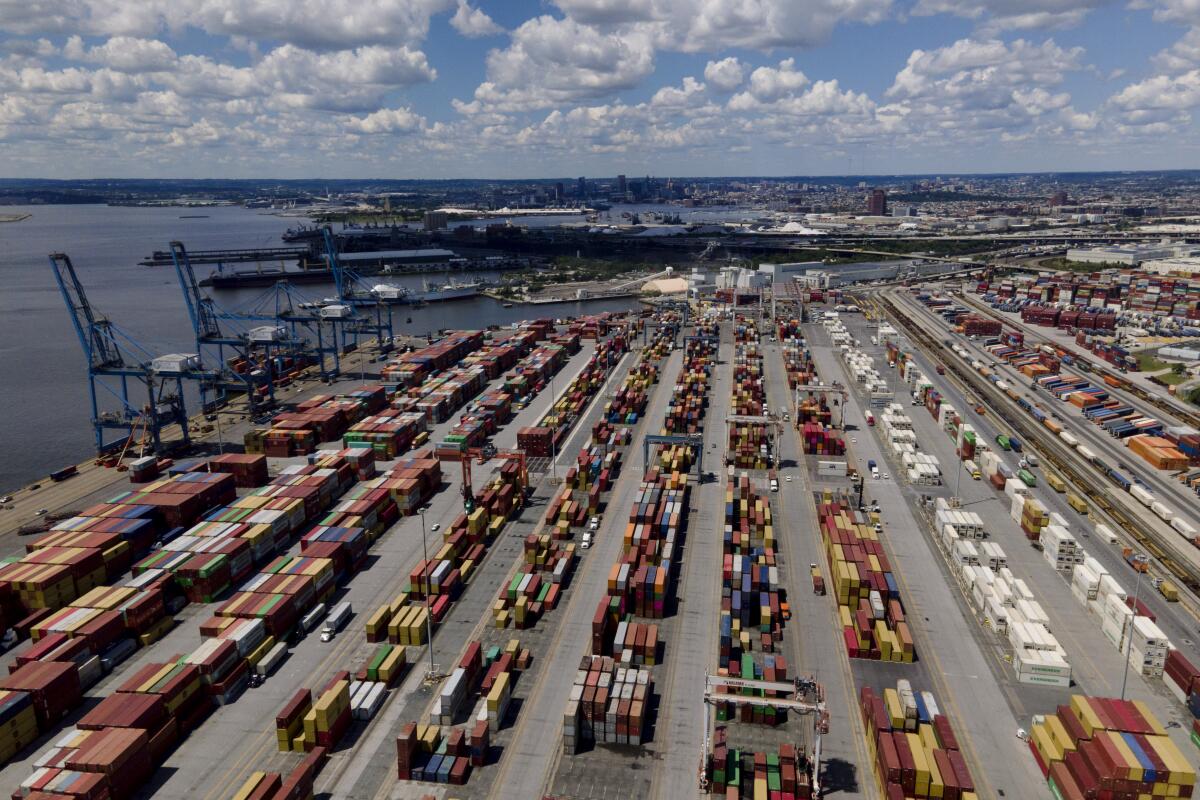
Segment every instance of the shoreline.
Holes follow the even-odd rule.
[[[22,213],[20,214],[0,214],[0,223],[17,223],[29,219],[33,216],[32,213]]]

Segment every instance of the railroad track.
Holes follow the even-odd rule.
[[[1109,387],[1125,391],[1147,404],[1193,427],[1200,428],[1200,415],[1151,393],[1117,373],[1099,365],[1090,359],[1084,359],[1071,352],[1077,363],[1082,359],[1088,366],[1089,372],[1100,377]],[[986,305],[964,295],[963,300],[977,310],[1007,326],[1012,327],[1011,321],[1005,318]],[[1043,337],[1037,337],[1036,343],[1049,345],[1061,350],[1065,348]],[[1027,344],[1034,344],[1027,339],[1033,338],[1026,329]],[[1117,385],[1113,385],[1110,381],[1115,381]]]
[[[995,387],[955,359],[940,359],[948,373],[952,374],[962,385],[967,386],[1001,419],[1026,442],[1032,443],[1063,477],[1069,481],[1141,547],[1166,569],[1173,578],[1195,595],[1200,595],[1200,572],[1193,566],[1179,560],[1153,535],[1143,530],[1141,524],[1107,496],[1103,476],[1085,475],[1057,438],[1044,433],[1041,425],[1031,418],[1027,419],[1013,412]],[[877,310],[882,311],[880,304],[887,309],[888,315],[900,325],[915,343],[932,353],[939,353],[944,346],[886,296],[871,299]],[[1195,616],[1196,609],[1188,609]]]

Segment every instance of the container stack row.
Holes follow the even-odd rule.
[[[802,753],[792,744],[782,744],[773,752],[754,751],[729,746],[727,726],[718,725],[713,733],[712,752],[707,758],[705,766],[711,794],[735,800],[739,798],[770,798],[774,800],[809,800],[814,797],[810,777],[811,765]]]
[[[873,524],[863,514],[853,509],[848,498],[836,498],[826,491],[818,507],[824,550],[838,604],[845,645],[850,657],[910,663],[914,659],[915,649],[896,581],[887,556]]]
[[[1139,701],[1072,695],[1069,705],[1061,705],[1041,722],[1033,725],[1029,732],[1030,749],[1039,768],[1048,781],[1052,793],[1063,800],[1082,800],[1089,797],[1185,798],[1193,796],[1196,782],[1195,770],[1168,736],[1165,728],[1148,708]]]
[[[397,777],[401,780],[460,785],[467,782],[474,768],[482,767],[494,761],[491,740],[506,722],[510,711],[513,687],[520,671],[528,664],[528,651],[520,649],[519,641],[513,638],[503,647],[484,647],[478,640],[470,643],[452,672],[440,687],[427,723],[408,722],[403,725],[397,738]]]
[[[585,656],[581,661],[573,683],[564,715],[563,731],[564,753],[575,756],[586,743],[635,746],[641,746],[648,731],[648,715],[652,700],[653,678],[649,668],[630,665],[624,666],[608,656]]]
[[[718,676],[779,683],[789,682],[787,659],[780,654],[787,617],[790,613],[785,593],[780,584],[769,494],[756,487],[746,474],[734,475],[731,468],[725,501],[721,604],[719,617]],[[786,721],[788,715],[783,707],[743,704],[732,701],[715,705],[718,721],[737,720],[746,723],[777,725]],[[749,689],[737,691],[722,686],[725,693],[773,696],[773,690]]]
[[[886,687],[881,696],[867,685],[860,690],[860,710],[866,731],[866,737],[875,777],[886,800],[903,800],[907,798],[941,798],[945,800],[976,800],[972,776],[958,747],[957,738],[947,717],[940,714],[934,696],[929,692],[915,692],[907,680],[901,680],[895,689]]]
[[[690,337],[685,341],[683,364],[672,391],[663,425],[663,434],[695,434],[702,432],[703,420],[708,403],[708,392],[712,368],[717,347],[714,339]]]

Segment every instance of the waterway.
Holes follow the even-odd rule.
[[[45,206],[0,206],[0,214],[29,214],[28,219],[0,226],[0,367],[0,492],[12,490],[65,465],[86,459],[94,453],[84,356],[47,259],[51,251],[68,253],[95,309],[115,323],[132,352],[144,358],[163,353],[196,351],[177,275],[171,267],[140,267],[137,262],[176,239],[193,249],[279,247],[281,234],[298,220],[235,207],[195,209],[49,205]],[[506,308],[488,297],[415,308],[396,307],[393,317],[397,333],[422,334],[440,329],[477,328],[541,316],[565,316],[631,308],[629,299]],[[267,301],[267,289],[213,291],[212,296],[225,310],[245,310]],[[334,293],[331,284],[298,287],[305,298],[320,299]],[[423,276],[394,276],[386,280],[420,289]],[[113,408],[112,397],[101,397],[102,408]],[[198,279],[207,274],[210,266],[196,266]],[[454,279],[465,280],[474,276],[455,273]],[[442,276],[430,275],[427,280],[438,283]]]

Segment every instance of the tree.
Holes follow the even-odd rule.
[[[1179,376],[1184,374],[1186,370],[1184,364],[1180,362],[1174,362],[1171,367],[1171,372],[1175,375]]]

